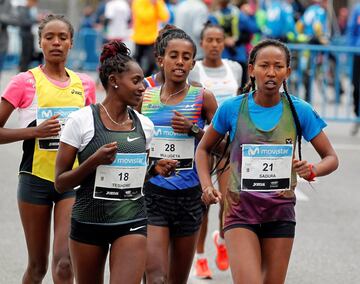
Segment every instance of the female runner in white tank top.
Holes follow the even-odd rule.
[[[242,73],[242,68],[240,64],[234,61],[220,58],[224,47],[224,31],[220,26],[208,23],[204,27],[201,33],[201,46],[204,51],[204,59],[196,62],[196,64],[189,76],[189,81],[197,82],[214,94],[219,105],[226,99],[237,95],[241,83]],[[208,266],[207,260],[204,253],[204,247],[207,230],[208,219],[206,214],[203,221],[197,246],[197,258],[195,264],[195,275],[200,278],[211,278],[212,274]],[[217,267],[221,270],[226,270],[229,265],[222,230],[222,217],[223,207],[220,203],[219,222],[219,231],[215,231],[213,235],[215,244],[217,249],[216,261]],[[224,192],[226,189],[229,171],[227,170],[222,173],[218,173],[217,178],[220,191]],[[218,169],[224,168],[224,159],[220,161],[217,158]]]

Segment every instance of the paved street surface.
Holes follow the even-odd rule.
[[[360,150],[360,134],[356,137],[349,136],[351,124],[329,123],[326,132],[330,138],[340,158],[340,167],[336,173],[324,178],[320,178],[311,186],[305,182],[299,183],[298,198],[296,209],[297,215],[296,237],[286,283],[293,284],[317,284],[360,283],[359,269],[360,259],[360,223],[358,219],[360,215],[360,184],[359,180]],[[16,199],[17,171],[21,156],[21,142],[7,145],[0,145],[0,195],[0,283],[12,284],[20,283],[27,261],[26,245],[19,217]],[[214,274],[213,280],[199,280],[191,276],[189,280],[190,284],[217,283],[215,284],[231,283],[230,271],[220,272],[215,267],[214,259],[215,253],[211,235],[212,231],[218,227],[217,206],[213,206],[210,211],[210,217],[209,236],[207,240],[206,249],[210,264]],[[303,142],[303,158],[311,161],[317,161],[318,158],[312,147]],[[15,72],[6,72],[0,82],[0,91],[4,89],[6,83]],[[16,118],[14,114],[7,123],[7,127],[16,127]],[[49,271],[43,283],[52,283]],[[100,92],[99,99],[104,95]]]

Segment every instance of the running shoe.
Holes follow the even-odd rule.
[[[213,234],[213,238],[215,246],[216,246],[217,252],[215,261],[218,268],[220,270],[224,271],[228,269],[229,267],[229,263],[227,251],[225,244],[219,244],[218,242],[219,236],[220,238],[219,231],[215,230]]]
[[[208,263],[206,258],[201,258],[203,259],[197,259],[195,265],[195,276],[202,279],[211,279],[212,277],[212,273],[210,269],[209,268]]]

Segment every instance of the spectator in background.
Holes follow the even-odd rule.
[[[108,0],[100,0],[96,9],[95,14],[95,29],[99,31],[100,31],[103,36],[103,42],[106,42],[104,36],[106,33],[105,11],[105,8],[107,1]]]
[[[327,44],[329,40],[328,33],[328,19],[326,10],[327,4],[327,0],[313,0],[311,6],[307,7],[303,15],[296,24],[297,31],[307,37],[309,43],[316,44]]]
[[[300,0],[287,0],[287,1],[292,7],[294,14],[293,14],[295,22],[296,21],[298,21],[303,14],[305,9],[303,5]]]
[[[177,5],[178,1],[176,0],[166,0],[165,2],[170,15],[170,17],[167,23],[173,25],[174,25],[175,21],[175,9]]]
[[[254,15],[255,11],[252,11],[250,6],[246,3],[241,5],[241,9],[231,4],[229,0],[218,0],[219,7],[209,18],[211,22],[219,25],[225,30],[225,48],[222,57],[228,59],[239,62],[243,68],[242,87],[247,80],[247,63],[248,53],[247,51],[254,33],[261,32],[258,26]]]
[[[349,14],[349,11],[347,7],[343,7],[339,9],[338,16],[338,24],[340,35],[345,35],[346,33],[347,26]]]
[[[321,44],[323,45],[328,44],[329,40],[328,32],[328,19],[326,9],[327,4],[327,0],[313,0],[311,5],[307,7],[303,15],[296,24],[296,29],[298,34],[297,39],[300,42],[306,42],[312,44]],[[311,103],[312,98],[311,93],[311,86],[310,65],[313,62],[310,62],[310,54],[305,52],[304,63],[302,63],[304,66],[303,82],[305,87],[305,101]]]
[[[82,65],[78,67],[87,70],[97,68],[99,60],[97,52],[97,38],[98,34],[95,29],[96,24],[95,23],[95,13],[93,7],[88,5],[83,8],[83,14],[82,18],[80,22],[78,36],[79,41],[78,42],[81,46],[82,50],[84,51],[85,59],[82,64]]]
[[[100,0],[95,11],[95,21],[96,25],[104,26],[105,18],[104,13],[105,15],[105,8],[107,1],[108,0]]]
[[[163,0],[133,0],[131,9],[133,18],[133,33],[132,38],[135,44],[135,59],[140,65],[144,71],[145,76],[151,75],[156,68],[156,64],[154,56],[154,45],[159,29],[159,24],[168,21],[170,16],[166,5]],[[143,58],[146,62],[144,64]]]
[[[265,37],[270,38],[277,39],[284,42],[293,41],[295,38],[295,22],[293,16],[294,11],[291,5],[287,1],[279,0],[268,1],[265,7],[266,15],[266,19],[265,24],[263,28],[263,33]]]
[[[209,16],[209,12],[207,7],[203,1],[204,0],[185,0],[178,4],[175,10],[175,26],[183,30],[192,38],[196,45],[197,50],[197,54],[196,59],[202,59],[203,55],[203,51],[200,45],[200,35],[205,23],[207,22]]]
[[[10,0],[0,0],[0,76],[3,69],[3,66],[6,58],[9,40],[9,34],[8,36],[7,26],[10,25],[17,25],[19,20],[15,17],[13,8],[10,2]]]
[[[89,5],[88,5],[84,7],[83,12],[83,16],[80,23],[79,27],[80,29],[89,28],[91,29],[94,28],[95,24],[95,15],[93,7]]]
[[[357,3],[352,10],[351,14],[348,21],[347,32],[347,36],[348,44],[352,46],[360,47],[360,3]],[[360,54],[355,54],[353,58],[353,74],[352,78],[353,88],[353,96],[354,112],[358,119],[360,118],[359,106],[360,78]],[[351,131],[351,135],[356,135],[360,128],[360,121],[357,121]]]
[[[105,15],[105,22],[107,23],[106,38],[107,41],[116,40],[124,42],[128,41],[129,35],[129,25],[131,18],[131,12],[129,4],[126,0],[111,0],[106,3],[104,17]]]
[[[35,38],[32,30],[34,25],[38,23],[40,18],[38,12],[38,7],[37,9],[38,1],[36,0],[27,0],[25,6],[20,6],[18,7],[20,23],[21,50],[19,66],[19,71],[22,72],[28,71],[33,60],[38,61],[40,64],[43,58],[42,53],[37,53],[35,50]]]

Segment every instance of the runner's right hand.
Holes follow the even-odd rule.
[[[117,142],[111,142],[113,143],[106,144],[99,148],[92,156],[92,157],[96,162],[97,165],[107,165],[113,163],[116,157],[117,149],[118,151]]]
[[[220,192],[212,186],[206,186],[203,190],[202,196],[201,198],[205,205],[215,204],[221,201],[222,196]]]
[[[59,115],[58,113],[50,118],[44,121],[39,125],[35,127],[35,137],[38,138],[44,138],[48,137],[57,136],[59,133],[61,129],[61,126],[58,119]]]

